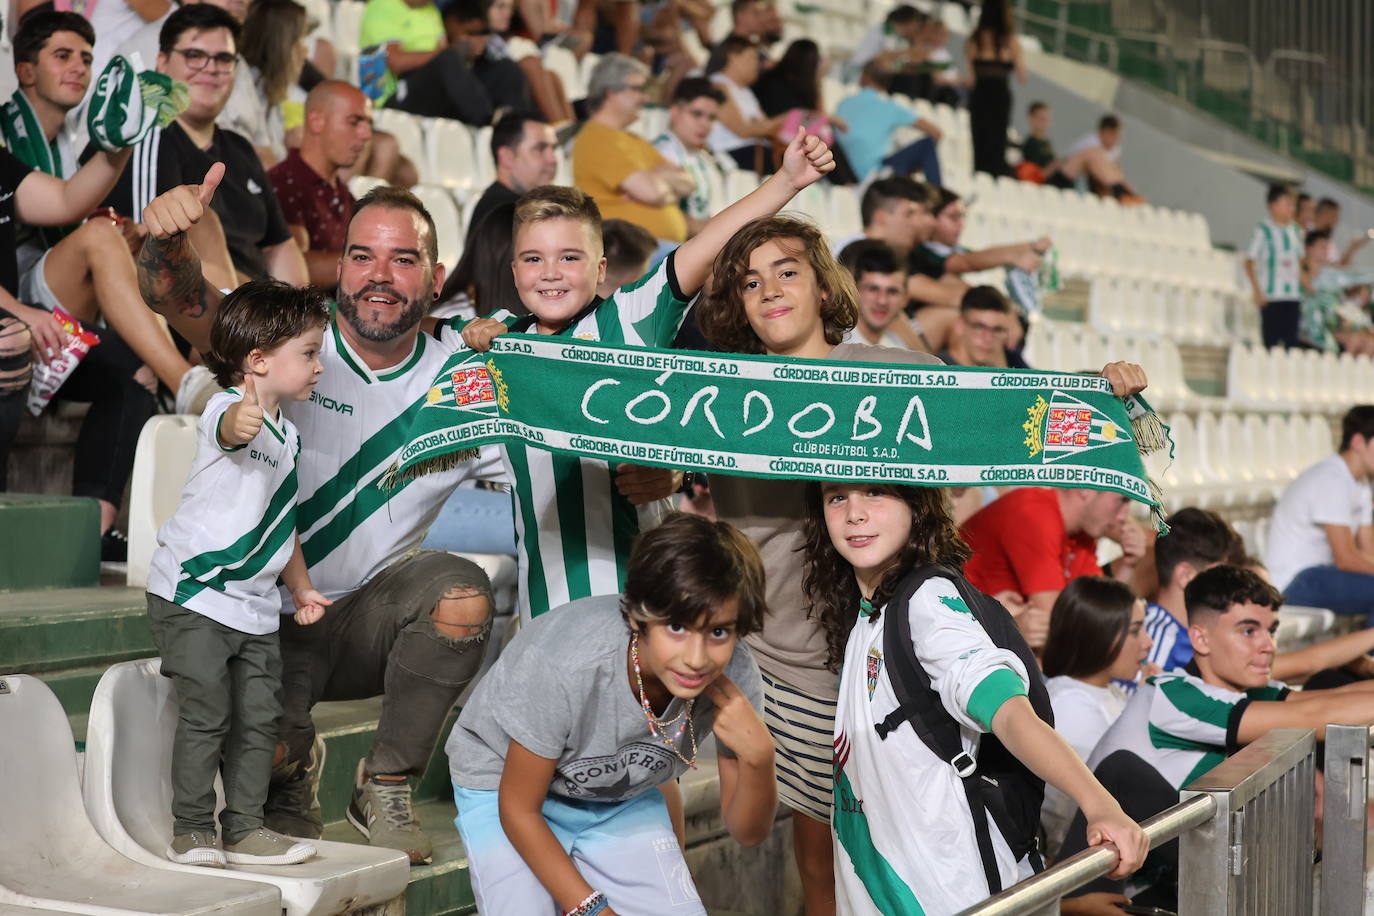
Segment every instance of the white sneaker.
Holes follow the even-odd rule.
[[[175,403],[175,413],[180,414],[200,415],[212,395],[222,390],[207,367],[199,365],[193,367],[183,376],[176,394]]]

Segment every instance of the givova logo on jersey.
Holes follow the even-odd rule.
[[[883,663],[882,653],[876,648],[870,648],[866,661],[866,679],[868,700],[872,701]]]

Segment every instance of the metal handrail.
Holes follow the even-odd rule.
[[[1025,10],[1023,1],[1016,11],[1016,15],[1024,22],[1040,24],[1054,29],[1056,34],[1053,52],[1062,56],[1064,53],[1065,39],[1068,35],[1078,36],[1107,49],[1107,60],[1104,65],[1108,69],[1114,71],[1118,69],[1119,59],[1119,47],[1115,37],[1067,23],[1067,6],[1060,5],[1060,16],[1056,18],[1047,17]]]
[[[1118,858],[1115,849],[1103,846],[1082,851],[1055,866],[961,912],[958,916],[1009,916],[1013,914],[1033,913],[1044,907],[1055,905],[1067,893],[1108,874],[1115,866]],[[1215,815],[1217,802],[1212,798],[1203,794],[1171,807],[1141,824],[1153,849],[1176,838],[1184,832],[1208,821]]]

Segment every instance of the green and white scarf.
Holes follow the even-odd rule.
[[[755,477],[827,480],[864,480],[936,486],[1031,484],[1112,490],[1149,505],[1158,528],[1164,523],[1158,490],[1146,476],[1141,455],[1169,445],[1167,430],[1142,398],[1114,398],[1108,380],[1094,376],[1021,370],[836,362],[659,350],[528,335],[503,335],[485,355],[463,350],[453,355],[436,378],[407,435],[407,443],[382,485],[393,486],[473,457],[479,445],[516,441],[563,454],[622,462]]]
[[[122,56],[116,56],[108,64],[96,83],[87,108],[86,122],[90,140],[103,151],[116,151],[137,143],[154,127],[164,127],[186,109],[189,102],[189,87],[162,74],[151,71],[136,72],[136,65]],[[14,155],[32,168],[59,178],[68,178],[57,138],[48,143],[32,106],[22,90],[17,90],[0,108],[0,138]],[[44,227],[38,230],[45,248],[53,246],[74,229],[74,226]],[[142,65],[136,53],[133,60]]]

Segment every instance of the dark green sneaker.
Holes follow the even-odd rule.
[[[189,833],[175,835],[166,851],[166,857],[171,861],[179,864],[217,868],[223,868],[226,864],[226,857],[219,847],[215,832],[211,831],[193,831]]]
[[[283,763],[273,769],[267,800],[264,807],[264,822],[270,830],[287,836],[315,839],[322,838],[323,824],[318,797],[319,787],[326,756],[326,744],[320,736],[316,735],[308,760],[304,763]]]

